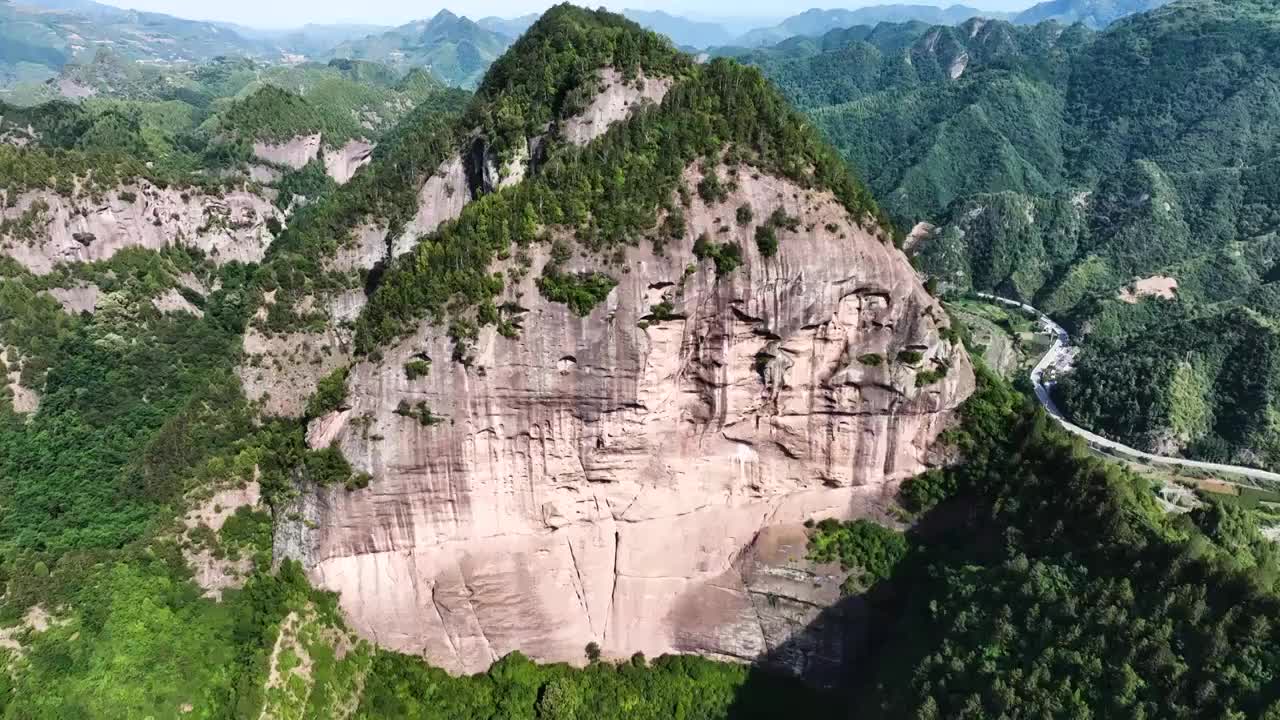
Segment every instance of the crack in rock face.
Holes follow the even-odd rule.
[[[426,375],[408,377],[403,366],[415,357],[451,358],[448,338],[431,325],[350,369],[348,408],[313,431],[374,479],[367,489],[306,488],[278,532],[277,555],[300,559],[317,586],[338,592],[352,627],[384,646],[419,655],[454,673],[484,671],[494,658],[516,649],[542,661],[584,662],[583,647],[594,640],[611,657],[681,651],[750,661],[766,654],[787,670],[821,678],[847,659],[845,636],[829,642],[805,628],[833,622],[823,611],[837,598],[842,574],[806,563],[802,522],[813,517],[881,517],[898,483],[935,463],[934,443],[975,384],[965,351],[938,334],[948,320],[904,258],[879,232],[859,227],[832,195],[743,168],[728,199],[710,208],[696,196],[686,212],[687,233],[659,255],[644,247],[631,249],[615,290],[585,318],[541,297],[531,272],[505,292],[528,310],[520,337],[509,339],[486,327],[475,346],[472,367],[437,360]],[[693,256],[694,239],[702,232],[743,247],[743,264],[724,278]],[[778,229],[779,252],[768,259],[757,252],[754,230],[778,208],[802,221],[795,230]],[[425,403],[443,422],[428,426],[395,411],[403,403]],[[720,231],[741,204],[751,204],[756,221]],[[548,247],[531,247],[535,269],[547,261]],[[672,313],[652,314],[658,296],[670,299]],[[696,187],[700,170],[688,167],[684,184]],[[569,271],[600,269],[577,257]],[[858,361],[871,353],[885,359],[875,366]],[[916,363],[896,361],[909,348]]]

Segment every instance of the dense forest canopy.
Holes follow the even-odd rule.
[[[1244,347],[1270,347],[1276,304],[1277,225],[1276,86],[1280,79],[1280,16],[1272,2],[1197,0],[1175,3],[1119,21],[1102,32],[1048,22],[1028,27],[973,19],[957,27],[883,25],[837,31],[821,39],[780,45],[740,56],[763,69],[861,172],[894,220],[906,229],[924,221],[934,226],[914,249],[922,268],[952,290],[978,289],[1030,302],[1061,320],[1084,343],[1079,372],[1062,387],[1061,405],[1081,424],[1139,447],[1265,467],[1280,464],[1273,401],[1278,373],[1267,352],[1249,353]],[[1164,287],[1173,300],[1143,296],[1138,280]]]

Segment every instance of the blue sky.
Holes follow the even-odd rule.
[[[394,25],[429,17],[444,8],[474,19],[488,15],[515,16],[544,9],[554,3],[544,0],[468,0],[461,2],[398,0],[220,0],[215,2],[186,0],[100,0],[112,5],[167,13],[187,18],[231,21],[261,27],[290,27],[309,23],[353,22]],[[796,13],[811,7],[840,7],[853,8],[893,2],[940,5],[963,4],[987,10],[1018,10],[1034,4],[1036,0],[849,0],[845,2],[825,2],[818,0],[784,3],[773,0],[622,0],[605,4],[611,8],[659,9],[678,14],[702,17],[722,16],[776,18]],[[595,7],[599,2],[583,2]]]

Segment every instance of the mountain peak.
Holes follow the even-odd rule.
[[[428,21],[428,25],[433,25],[457,22],[461,20],[467,20],[466,18],[458,16],[447,9],[442,9]]]

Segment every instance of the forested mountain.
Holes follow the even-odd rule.
[[[344,43],[327,53],[327,57],[366,60],[385,64],[403,71],[413,67],[423,67],[452,86],[475,87],[488,67],[512,43],[513,37],[491,31],[464,17],[443,10],[429,20],[416,21],[383,33]]]
[[[745,56],[765,69],[866,176],[890,213],[904,229],[925,220],[938,226],[916,250],[924,268],[957,288],[973,287],[1031,301],[1086,335],[1080,370],[1063,388],[1063,403],[1083,425],[1151,449],[1271,466],[1280,462],[1276,431],[1271,420],[1277,366],[1271,358],[1275,262],[1273,128],[1280,118],[1272,99],[1280,68],[1275,51],[1280,15],[1270,2],[1180,2],[1120,22],[1100,34],[1050,23],[1029,27],[972,21],[957,28],[906,26],[853,30],[813,43],[774,48]]]

